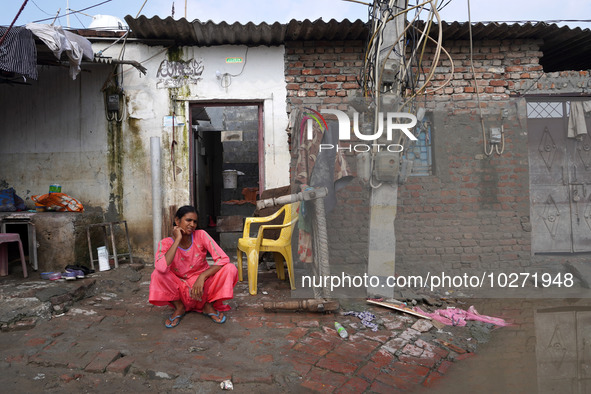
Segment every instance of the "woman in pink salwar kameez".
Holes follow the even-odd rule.
[[[177,327],[186,312],[193,311],[200,312],[209,317],[216,323],[222,323],[226,322],[226,317],[222,312],[231,308],[222,301],[233,298],[233,289],[237,282],[237,269],[230,261],[227,255],[205,231],[196,229],[198,216],[196,209],[191,206],[183,206],[177,211],[174,221],[173,236],[160,241],[155,260],[155,268],[152,274],[149,292],[149,302],[157,306],[173,305],[174,311],[164,324],[169,328]],[[206,260],[206,255],[209,251],[215,263],[210,266]]]

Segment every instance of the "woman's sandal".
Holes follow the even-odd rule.
[[[208,315],[212,321],[218,324],[222,324],[226,322],[226,316],[224,315],[223,314],[220,320],[216,320],[215,317],[220,318],[220,311],[217,311],[217,313],[207,313],[207,317]]]
[[[173,328],[177,326],[179,326],[178,325],[184,316],[185,314],[184,312],[183,314],[172,317],[172,316],[167,319],[168,320],[170,320],[170,323],[166,322],[165,325],[165,327],[169,328]]]

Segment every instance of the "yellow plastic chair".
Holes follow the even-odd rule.
[[[287,266],[291,289],[295,289],[294,282],[292,252],[291,239],[294,225],[298,220],[297,216],[292,219],[292,204],[286,204],[272,215],[264,217],[250,217],[245,219],[245,223],[243,231],[243,237],[238,240],[237,252],[238,270],[239,280],[243,281],[242,262],[242,251],[247,255],[247,266],[249,286],[249,291],[251,295],[257,295],[257,280],[259,257],[260,253],[267,252],[274,252],[277,274],[280,280],[285,280],[285,275],[283,261],[285,260]],[[254,223],[267,223],[280,216],[282,212],[286,213],[282,224],[278,225],[260,225],[256,239],[250,236],[250,226]],[[281,229],[280,235],[277,240],[264,238],[264,230]]]

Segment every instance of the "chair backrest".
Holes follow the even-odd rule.
[[[291,242],[291,238],[293,230],[294,225],[292,224],[293,225],[282,228],[278,240],[286,241],[287,242]],[[292,208],[293,204],[285,204],[284,209],[285,207],[283,224],[286,224],[292,221],[293,217],[292,216]]]

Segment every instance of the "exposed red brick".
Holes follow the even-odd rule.
[[[255,361],[258,363],[266,363],[271,362],[273,361],[273,357],[271,354],[268,354],[264,355],[260,355],[255,357]]]
[[[424,386],[430,388],[436,387],[437,382],[444,376],[439,373],[434,371],[429,374],[429,375],[422,384]]]
[[[356,365],[335,359],[323,358],[316,365],[316,366],[330,370],[339,373],[350,374],[356,371],[357,367]]]
[[[454,358],[456,359],[454,360],[458,361],[462,360],[475,356],[475,354],[473,353],[463,353],[465,354],[460,354]]]
[[[357,377],[352,377],[354,378],[349,379],[346,383],[336,390],[335,393],[340,394],[349,394],[358,393],[360,394],[365,392],[369,386],[369,382]]]
[[[301,386],[313,391],[321,392],[325,393],[326,392],[333,392],[336,388],[335,386],[327,384],[322,382],[309,380],[305,380],[307,381],[302,382]]]
[[[107,366],[106,369],[109,372],[117,373],[125,375],[135,360],[133,357],[123,357],[114,361]]]
[[[203,373],[199,375],[199,380],[205,381],[222,382],[222,381],[231,379],[233,377],[230,375],[219,375]]]
[[[436,371],[442,374],[445,374],[453,364],[452,362],[445,360],[444,361],[443,360]]]
[[[301,338],[307,334],[308,330],[308,328],[304,327],[298,327],[291,331],[286,337],[288,339],[294,339],[296,340]]]
[[[105,371],[108,365],[120,357],[121,353],[117,350],[112,349],[108,349],[102,351],[98,353],[90,363],[86,366],[85,370],[88,372],[92,372],[101,373]]]

